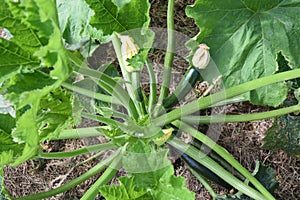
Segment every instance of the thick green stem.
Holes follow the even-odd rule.
[[[124,106],[128,111],[131,115],[133,117],[138,120],[138,114],[131,98],[130,97],[118,82],[104,73],[102,72],[91,69],[80,59],[72,53],[69,53],[70,61],[74,64],[74,68],[80,73],[87,75],[95,79],[99,82],[103,84],[105,90],[109,90],[107,92],[111,93],[115,98],[112,97],[111,101],[108,103],[112,103],[117,100],[117,102],[122,102],[117,104],[121,105],[120,104]],[[92,97],[93,99],[93,94]]]
[[[121,157],[122,159],[121,152],[114,160],[111,164],[106,170],[100,177],[87,191],[82,197],[81,200],[89,200],[94,199],[99,192],[99,187],[108,183],[114,176],[117,172],[120,166],[121,162]]]
[[[132,87],[134,94],[134,99],[137,101],[134,101],[135,104],[138,112],[140,116],[141,117],[145,115],[146,114],[146,110],[143,97],[140,81],[140,71],[135,71],[131,73],[132,75]]]
[[[101,116],[89,114],[90,113],[82,113],[82,116],[86,118],[101,122],[112,126],[115,127],[119,128],[123,131],[127,133],[131,133],[134,128],[138,128],[135,130],[138,132],[140,131],[140,127],[139,126],[133,127],[133,125],[130,127],[126,126],[126,124],[116,121],[115,120],[106,118]]]
[[[26,196],[18,198],[15,198],[15,200],[33,200],[48,198],[71,189],[72,188],[80,184],[88,179],[93,176],[100,172],[108,166],[116,157],[119,153],[120,152],[117,152],[115,153],[103,161],[99,163],[95,166],[82,175],[63,185],[59,187],[49,191],[39,193]]]
[[[168,0],[167,22],[168,36],[168,42],[164,65],[163,75],[161,88],[157,106],[159,106],[156,108],[160,109],[161,105],[162,105],[163,99],[167,97],[169,92],[170,82],[172,70],[172,68],[175,48],[176,39],[175,41],[174,22],[174,4],[175,0]]]
[[[119,105],[121,105],[120,101],[117,101],[119,100],[113,98],[110,96],[98,93],[96,93],[92,91],[76,86],[66,82],[63,82],[62,85],[63,87],[76,93],[81,94],[88,97],[99,100],[104,102],[111,103]]]
[[[156,85],[157,84],[156,81],[155,73],[154,72],[153,67],[150,62],[148,58],[146,61],[146,66],[149,74],[150,84],[149,82],[150,86],[150,90],[148,106],[148,113],[152,113],[153,111],[153,106],[155,105],[156,99],[157,90]]]
[[[185,123],[180,121],[176,121],[172,124],[174,125],[179,128],[179,129],[188,133],[216,152],[218,154],[225,160],[229,163],[242,175],[247,179],[268,199],[274,199],[274,198],[256,178],[248,171],[237,161],[222,147],[216,143],[214,141],[204,134]],[[231,181],[227,183],[231,184]]]
[[[129,72],[127,72],[124,61],[121,50],[121,44],[119,39],[117,35],[115,34],[113,34],[112,37],[112,42],[118,59],[122,74],[123,77],[126,83],[127,84],[125,84],[130,97],[133,99],[134,97],[134,93],[131,84],[132,82],[131,77]]]
[[[101,86],[114,97],[116,97],[128,111],[135,119],[138,119],[138,114],[135,106],[134,103],[130,97],[127,93],[118,82],[113,79],[107,75],[101,72],[92,69],[86,68],[80,68],[79,74],[80,73],[81,73],[89,76],[94,78],[99,81],[100,86]]]
[[[96,126],[98,127],[81,128],[73,129],[63,130],[59,135],[59,136],[51,138],[51,140],[59,140],[70,139],[74,139],[90,137],[94,137],[102,135],[105,135],[96,129],[105,128],[109,128],[106,126]]]
[[[226,99],[234,97],[255,89],[275,83],[283,81],[300,77],[300,69],[295,69],[297,70],[293,70],[276,74],[261,78],[241,84],[222,91],[206,97],[201,98],[197,100],[187,104],[170,112],[163,115],[157,118],[152,121],[155,125],[159,126],[163,126],[175,120],[193,113],[207,108],[211,105],[215,104]]]
[[[257,191],[240,180],[227,171],[212,159],[208,156],[197,149],[183,142],[179,139],[175,137],[171,140],[167,142],[177,149],[183,152],[204,166],[209,169],[221,178],[238,190],[251,197],[257,200],[266,200],[265,196],[264,196]],[[272,199],[276,200],[273,198],[269,198],[267,199]]]
[[[40,153],[39,157],[45,159],[61,159],[70,157],[74,157],[80,155],[89,153],[94,152],[109,150],[116,148],[118,147],[112,143],[103,143],[105,144],[101,144],[93,145],[78,149],[73,151],[61,152],[52,152],[48,153],[42,152]]]
[[[292,106],[275,110],[258,113],[248,114],[228,115],[221,115],[201,116],[185,116],[181,118],[181,120],[189,124],[203,124],[218,123],[239,122],[245,122],[259,120],[270,118],[272,118],[295,112],[300,111],[300,105],[294,105],[296,106]]]
[[[100,116],[87,113],[83,112],[82,115],[82,117],[90,119],[101,122],[102,123],[113,126],[117,127],[118,125],[122,125],[119,122],[115,121],[112,119],[111,119],[104,117]]]

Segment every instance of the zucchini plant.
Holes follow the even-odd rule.
[[[300,105],[280,107],[271,111],[253,114],[200,116],[193,113],[226,103],[231,103],[235,97],[242,96],[254,103],[279,107],[290,90],[289,81],[300,77],[298,48],[299,40],[299,23],[294,15],[300,10],[299,0],[265,1],[223,1],[213,0],[209,1],[197,0],[195,5],[187,7],[187,15],[194,18],[201,31],[198,35],[187,43],[190,53],[187,59],[190,65],[175,91],[170,94],[170,83],[176,40],[174,29],[174,0],[168,0],[167,35],[167,45],[160,91],[157,96],[158,85],[153,67],[148,56],[156,35],[149,27],[150,19],[149,15],[150,3],[146,0],[70,0],[0,0],[1,6],[0,11],[0,69],[1,95],[10,109],[0,113],[0,176],[5,165],[16,166],[30,159],[62,159],[92,152],[112,151],[114,152],[85,173],[69,182],[51,190],[16,198],[11,196],[2,188],[6,198],[24,200],[48,198],[68,190],[101,172],[103,173],[81,198],[90,200],[99,195],[109,199],[195,199],[195,194],[186,188],[184,178],[174,176],[174,169],[168,158],[169,148],[177,152],[190,167],[192,171],[199,180],[209,191],[213,199],[230,198],[216,194],[207,180],[210,180],[228,189],[234,188],[237,193],[229,196],[236,199],[243,195],[257,200],[274,199],[273,190],[248,171],[223,148],[205,134],[196,129],[193,125],[228,122],[239,122],[271,118],[299,111]],[[226,86],[219,92],[199,98],[182,106],[178,105],[194,87],[197,81],[203,81],[202,73],[213,73],[208,65],[215,60]],[[107,142],[67,152],[44,152],[41,144],[45,141],[84,137],[101,136],[106,137]],[[95,40],[101,43],[112,42],[120,70],[110,62],[96,68],[89,66],[87,59],[97,44]],[[72,125],[78,125],[83,117],[100,122],[101,126],[85,128],[71,129]],[[276,69],[281,68],[275,60],[280,52],[288,62],[289,69],[276,74]],[[150,94],[146,93],[141,85],[141,74],[144,67],[149,75]],[[119,185],[107,185],[122,166],[129,175],[118,178]],[[182,131],[190,135],[199,143],[187,144],[178,137]],[[202,145],[210,149],[209,153],[200,150]]]

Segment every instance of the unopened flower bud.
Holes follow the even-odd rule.
[[[139,49],[137,45],[135,44],[134,43],[133,39],[129,36],[117,34],[121,42],[121,51],[125,66],[127,71],[130,72],[134,71],[134,67],[130,66],[130,63],[126,62],[128,61],[126,60],[131,58],[138,53]]]
[[[193,66],[199,69],[205,69],[207,65],[208,65],[210,61],[210,57],[209,48],[206,44],[200,44],[198,49],[196,51],[192,59],[192,62]]]

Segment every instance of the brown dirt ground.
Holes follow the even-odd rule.
[[[261,142],[264,133],[272,123],[271,119],[258,121],[242,123],[231,123],[223,124],[219,144],[226,148],[241,164],[249,170],[253,172],[255,165],[255,160],[259,160],[265,164],[269,165],[275,169],[276,173],[276,177],[280,183],[280,188],[276,193],[276,199],[293,200],[300,199],[300,163],[299,159],[291,157],[282,151],[276,152],[272,152],[261,149]],[[46,160],[43,164],[36,161],[29,161],[15,168],[7,166],[5,169],[5,185],[12,196],[18,197],[51,189],[69,181],[83,173],[96,164],[101,157],[96,159],[76,168],[72,168],[74,164],[85,160],[89,155],[83,155],[72,159],[54,160]],[[184,10],[185,6],[194,2],[194,0],[176,0],[175,29],[180,32],[192,37],[198,33],[198,28],[194,25],[193,20],[186,18]],[[177,159],[174,163],[176,171],[176,175],[181,175],[187,179],[186,185],[190,190],[196,192],[196,200],[210,199],[209,195],[202,185],[190,172],[181,160]],[[80,140],[71,140],[51,142],[47,143],[48,151],[65,151],[79,148],[92,143],[99,142],[100,138],[92,138]],[[153,27],[166,27],[166,0],[152,0],[151,14]],[[61,199],[79,199],[100,175],[98,175],[88,180],[67,192],[48,199],[54,200]],[[248,113],[265,111],[270,108],[255,106],[245,103],[241,103],[225,107],[227,113]],[[151,57],[156,63],[162,63],[164,52],[159,51],[155,51]],[[175,57],[175,66],[182,66],[177,69],[184,72],[184,68],[187,68],[187,63],[181,58]],[[82,125],[85,127],[98,125],[97,123],[84,120]],[[213,187],[220,193],[229,192],[216,186]],[[199,88],[205,88],[208,86],[201,84]],[[124,174],[122,170],[117,176]],[[113,182],[117,182],[114,178]]]

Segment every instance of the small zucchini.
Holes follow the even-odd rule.
[[[199,44],[197,49],[195,51],[190,63],[192,65],[191,66],[187,71],[174,92],[163,101],[163,106],[165,109],[169,109],[176,105],[179,101],[183,99],[194,87],[196,83],[201,77],[199,71],[205,69],[208,65],[210,61],[210,55],[209,50],[210,48],[205,44]]]
[[[191,66],[185,74],[183,78],[178,85],[175,91],[169,96],[163,100],[163,106],[165,109],[169,109],[176,105],[181,100],[193,89],[196,83],[200,78],[201,77],[199,72],[197,68]]]

